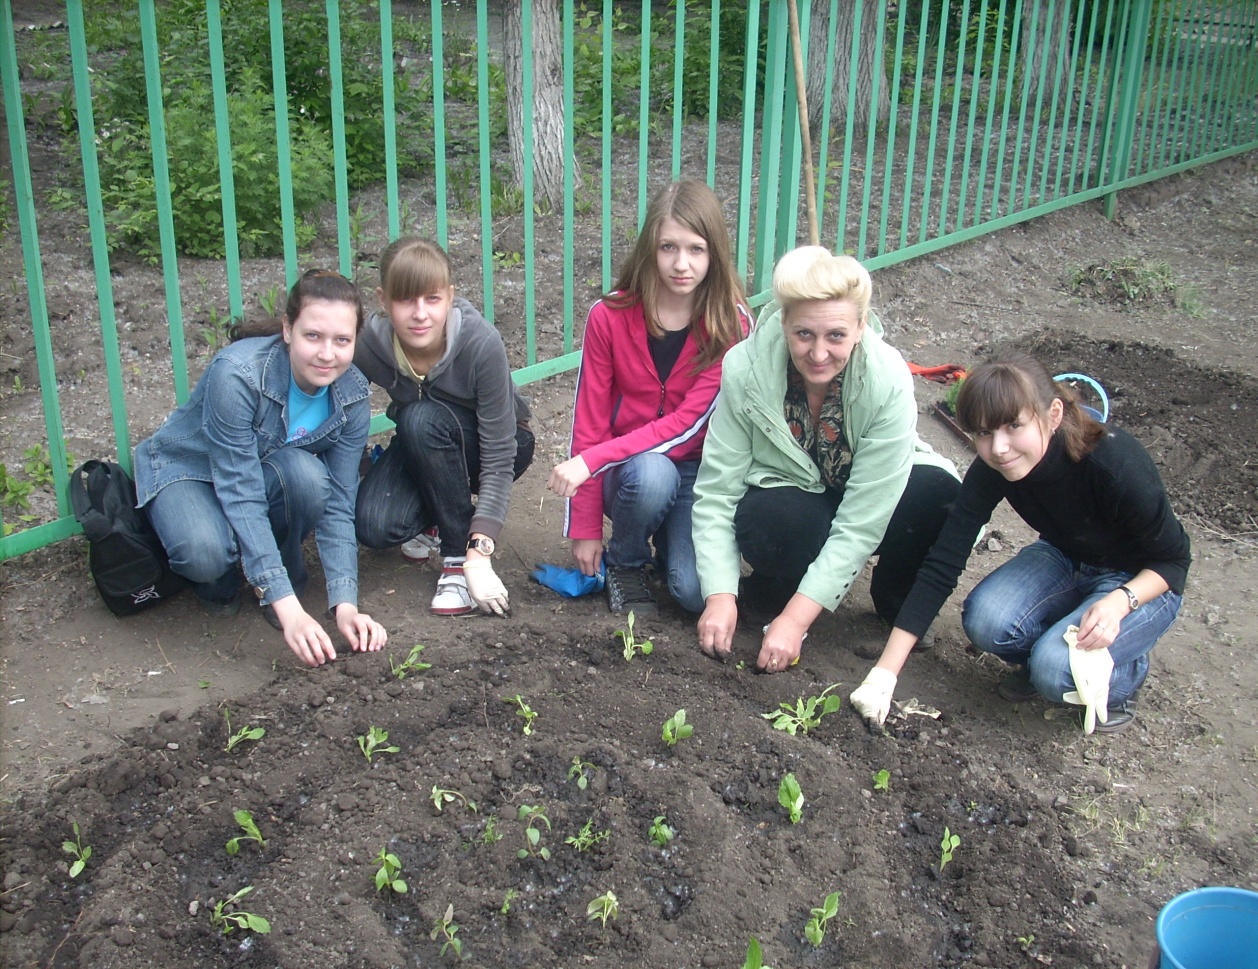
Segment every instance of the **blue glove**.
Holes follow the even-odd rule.
[[[529,576],[538,583],[568,598],[575,598],[601,592],[605,584],[605,566],[601,567],[599,575],[593,576],[586,576],[577,567],[564,567],[548,564],[540,564]]]

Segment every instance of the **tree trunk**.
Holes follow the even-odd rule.
[[[1063,2],[1054,3],[1050,18],[1050,4],[1045,0],[1028,0],[1023,9],[1019,43],[1019,59],[1022,65],[1022,97],[1028,108],[1028,113],[1033,112],[1036,100],[1040,98],[1041,110],[1046,110],[1052,105],[1054,84],[1057,78],[1068,78],[1073,70],[1071,58],[1071,5]]]
[[[564,125],[563,110],[562,39],[559,0],[532,0],[531,36],[527,40],[532,56],[533,80],[533,103],[530,110],[532,126],[532,162],[536,196],[549,202],[554,209],[563,203]],[[522,188],[525,173],[524,140],[523,49],[521,2],[505,3],[505,65],[508,111],[508,134],[515,184]]]
[[[875,66],[877,58],[876,35],[880,4],[871,0],[846,0],[840,4],[833,61],[829,66],[833,71],[831,124],[838,124],[846,120],[848,109],[854,111],[858,130],[868,128],[875,83]],[[826,51],[829,33],[829,0],[812,0],[812,6],[807,73],[808,109],[815,142],[819,136],[827,70]],[[850,106],[846,101],[851,70],[850,57],[855,8],[858,3],[862,6],[861,33],[858,52],[856,100]],[[877,77],[877,120],[886,120],[891,112],[885,61],[880,65]]]

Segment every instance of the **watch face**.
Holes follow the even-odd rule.
[[[492,556],[496,548],[495,543],[492,539],[486,538],[470,539],[467,546],[469,550],[474,549],[484,556]]]

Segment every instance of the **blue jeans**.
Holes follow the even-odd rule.
[[[236,535],[211,483],[188,479],[171,482],[160,490],[144,508],[166,551],[173,571],[191,581],[198,596],[217,601],[235,596],[240,584],[237,566],[241,555]],[[308,580],[301,545],[323,516],[332,490],[326,464],[316,455],[293,447],[276,450],[262,460],[269,521],[283,565],[295,594],[300,594]]]
[[[1079,625],[1083,613],[1095,602],[1132,578],[1132,574],[1076,563],[1045,540],[1037,540],[981,581],[964,602],[962,620],[967,637],[981,650],[995,654],[1007,662],[1026,665],[1035,689],[1050,702],[1061,703],[1063,694],[1075,688],[1069,665],[1068,646],[1062,637],[1068,625]],[[1125,617],[1110,651],[1115,663],[1110,683],[1110,703],[1114,706],[1128,699],[1142,686],[1149,669],[1148,653],[1177,617],[1183,597],[1169,590]]]
[[[604,508],[612,523],[612,534],[604,556],[608,567],[641,567],[656,559],[665,571],[670,594],[681,607],[692,613],[701,613],[705,605],[699,586],[691,528],[691,520],[698,461],[674,462],[664,455],[650,452],[637,455],[603,474]],[[650,548],[654,539],[655,556]]]

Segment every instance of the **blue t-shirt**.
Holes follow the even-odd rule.
[[[323,386],[313,395],[305,393],[290,375],[287,412],[287,441],[291,442],[300,440],[318,428],[329,417],[328,386]]]

